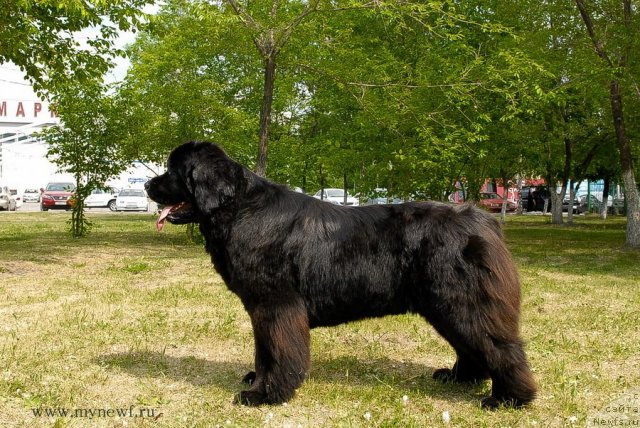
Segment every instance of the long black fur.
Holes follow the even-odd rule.
[[[492,378],[492,395],[483,400],[483,406],[493,408],[502,404],[525,405],[535,398],[536,390],[519,335],[520,289],[517,273],[503,239],[499,223],[488,214],[474,207],[425,202],[357,207],[340,207],[297,193],[257,176],[228,157],[216,144],[192,141],[175,149],[169,157],[167,172],[147,183],[148,196],[160,204],[171,205],[185,202],[189,204],[167,217],[174,223],[198,222],[214,265],[230,289],[239,296],[251,319],[255,342],[255,371],[244,377],[252,386],[238,396],[239,402],[249,405],[281,403],[291,399],[310,368],[309,328],[330,326],[364,318],[411,312],[422,315],[456,350],[457,360],[452,369],[438,369],[433,376],[441,380],[466,382]]]

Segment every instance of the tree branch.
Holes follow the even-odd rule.
[[[623,67],[627,66],[629,56],[631,49],[630,45],[630,41],[634,39],[630,32],[631,22],[631,0],[623,0],[623,13],[624,29],[627,34],[626,41],[624,44],[622,52],[620,59],[620,66]]]
[[[595,27],[590,15],[587,10],[583,0],[575,0],[576,4],[587,30],[587,32],[593,44],[597,54],[610,66],[613,67],[613,63],[606,53],[604,49],[602,41],[598,39],[598,38],[595,32]]]
[[[250,15],[247,12],[236,0],[227,0],[227,2],[232,8],[236,14],[241,20],[246,27],[257,32],[261,32],[263,29],[261,25]]]
[[[261,39],[259,35],[263,33],[263,27],[235,0],[227,0],[227,2],[232,8],[241,21],[248,29],[253,31],[258,34],[253,37],[253,41],[258,51],[264,56],[268,56],[270,52],[269,51],[266,41]]]
[[[600,145],[600,141],[597,141],[591,148],[581,163],[577,167],[575,173],[575,178],[581,181],[585,173],[592,161],[595,156]]]
[[[446,84],[422,85],[416,85],[397,83],[393,83],[377,84],[373,83],[351,82],[346,82],[347,85],[356,86],[366,88],[376,88],[397,87],[409,89],[426,88],[450,88],[468,86],[482,86],[481,82],[458,83]]]
[[[280,48],[286,44],[292,34],[294,29],[310,14],[316,11],[318,7],[320,0],[311,0],[301,14],[296,17],[287,27],[285,27],[275,46],[276,55]]]

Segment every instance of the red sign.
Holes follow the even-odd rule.
[[[46,119],[55,118],[58,116],[53,112],[48,110],[47,104],[40,101],[32,101],[0,100],[0,122],[5,121],[30,121],[40,119]]]

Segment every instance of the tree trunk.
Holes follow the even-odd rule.
[[[324,175],[322,165],[321,163],[319,167],[320,179],[320,199],[323,200],[324,200],[325,187]]]
[[[562,206],[562,202],[564,198],[564,194],[567,190],[563,184],[561,194],[557,194],[557,189],[554,185],[550,194],[551,208],[552,220],[552,224],[563,225]]]
[[[306,177],[308,164],[305,160],[303,171],[302,180],[302,190],[304,194],[308,193],[307,188]]]
[[[605,177],[602,195],[602,200],[600,208],[600,216],[602,220],[606,220],[608,212],[608,202],[610,183],[610,179]]]
[[[565,198],[569,181],[569,177],[571,172],[572,152],[572,142],[567,138],[564,139],[565,147],[565,156],[562,183],[560,194],[557,193],[557,189],[551,192],[552,208],[552,224],[563,224],[562,207],[564,198]]]
[[[517,202],[518,201],[516,214],[518,215],[522,215],[525,201],[522,200],[522,192],[523,182],[522,178],[518,175],[517,184],[517,191],[518,189],[517,198]]]
[[[503,170],[502,172],[501,170],[501,178],[503,186],[503,199],[502,203],[500,219],[503,224],[506,222],[506,214],[508,198],[508,179],[504,176],[506,175]],[[496,189],[497,191],[497,187],[496,185]]]
[[[264,87],[262,104],[260,114],[259,144],[258,159],[256,167],[256,174],[263,177],[266,176],[269,129],[271,121],[271,116],[276,69],[276,56],[275,52],[271,52],[264,60]]]
[[[624,123],[622,96],[618,80],[613,80],[610,85],[610,92],[612,112],[613,119],[622,170],[622,176],[625,189],[625,199],[627,206],[627,215],[626,246],[633,248],[640,248],[640,198],[634,172],[632,154],[630,141],[626,134],[625,121]]]
[[[575,185],[571,184],[569,188],[570,191],[569,195],[568,214],[567,222],[569,225],[573,225],[573,207],[574,203],[576,200],[576,194],[581,184],[581,181],[577,181]]]
[[[344,190],[343,201],[343,205],[346,206],[347,206],[348,183],[347,178],[347,173],[345,172],[343,172],[343,184]]]
[[[572,184],[569,189],[569,201],[567,209],[567,224],[569,225],[573,225],[573,206],[575,198],[575,192]]]

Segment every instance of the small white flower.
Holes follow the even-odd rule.
[[[402,400],[404,405],[408,404],[409,398],[407,395],[403,395]]]
[[[577,422],[578,418],[574,415],[573,415],[568,418],[570,423],[573,424]]]
[[[366,412],[363,416],[368,422],[370,420],[372,416],[370,412]]]
[[[445,424],[448,424],[450,421],[450,415],[448,411],[444,411],[442,414],[442,419]]]

